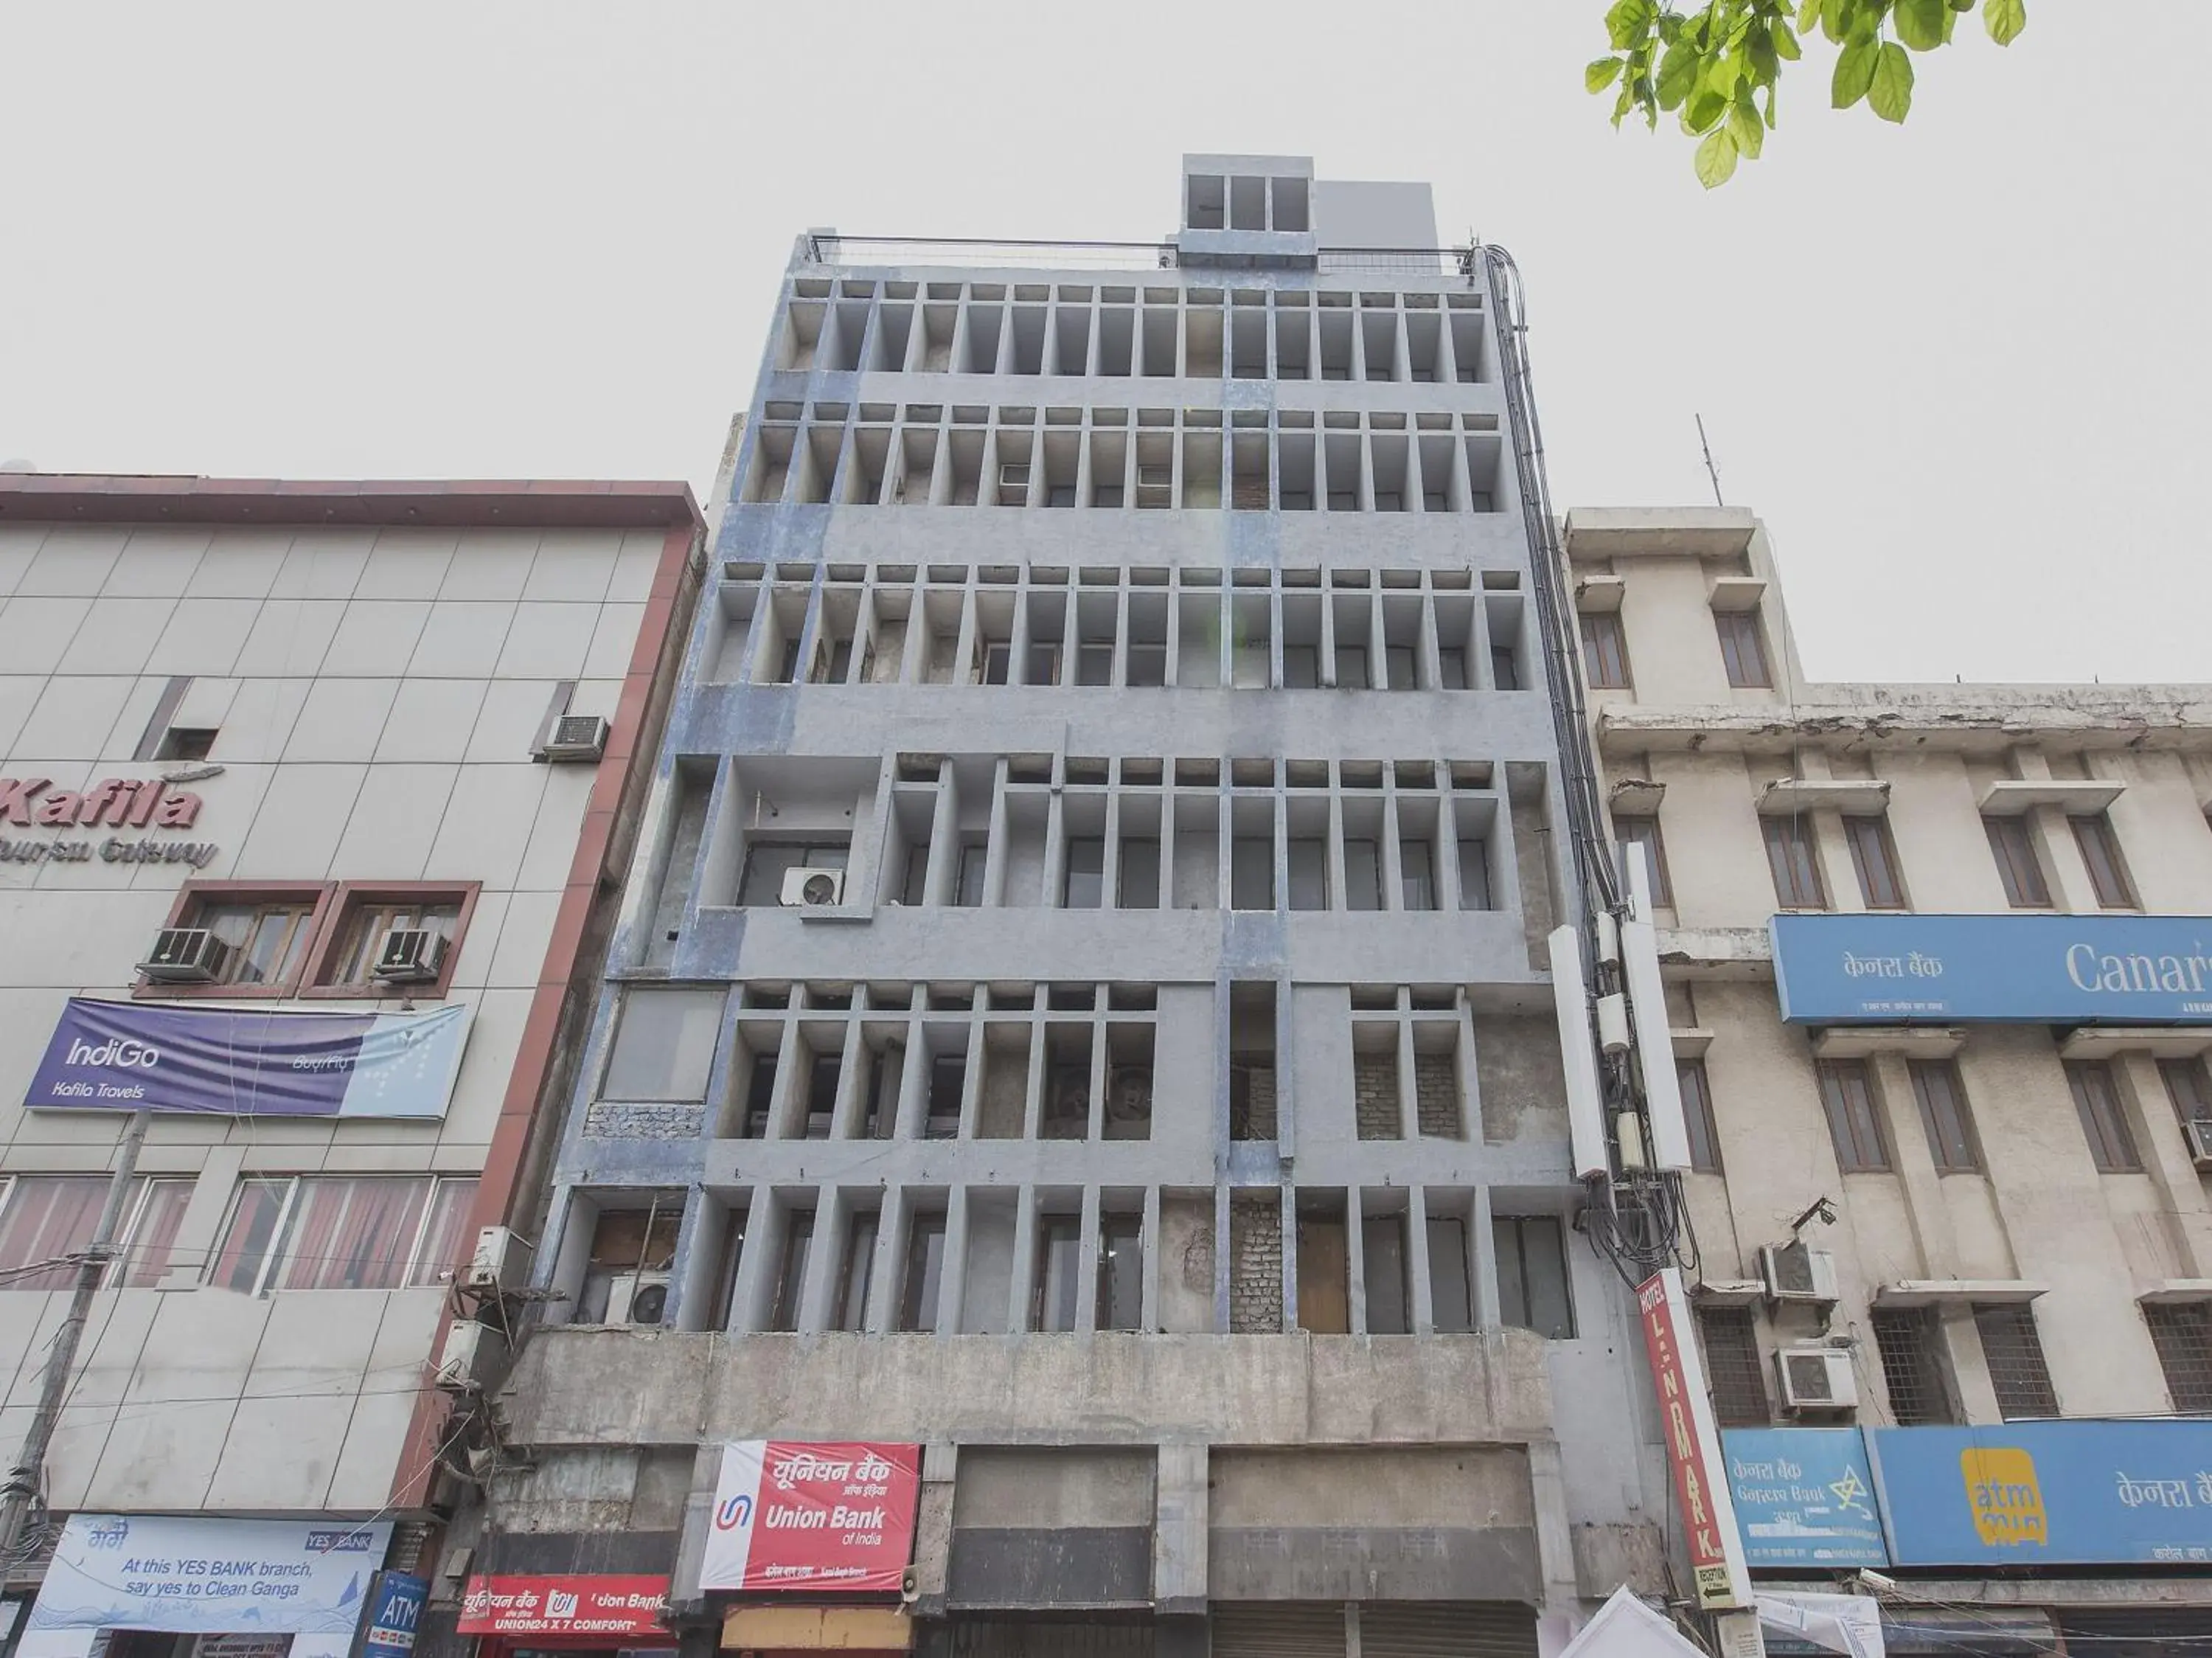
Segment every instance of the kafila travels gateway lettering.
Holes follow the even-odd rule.
[[[163,779],[104,778],[82,792],[53,789],[50,777],[0,777],[0,826],[31,828],[91,828],[181,829],[192,827],[204,802],[198,794],[170,788]],[[119,839],[11,838],[0,835],[0,863],[181,863],[204,869],[220,850],[215,843]]]

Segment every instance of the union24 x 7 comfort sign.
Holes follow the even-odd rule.
[[[2212,917],[2009,915],[1787,915],[1773,917],[1771,930],[1780,1010],[1786,1021],[1811,1023],[1903,1022],[2212,1023]]]

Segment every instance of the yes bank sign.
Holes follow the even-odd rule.
[[[1776,915],[1770,923],[1778,996],[1784,1020],[1806,1023],[2015,1022],[2212,1024],[2212,917],[2017,915]]]

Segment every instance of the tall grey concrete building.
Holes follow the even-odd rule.
[[[472,1591],[462,1629],[544,1645],[530,1594],[657,1576],[697,1643],[761,1652],[819,1645],[967,1654],[1534,1653],[1540,1624],[1660,1570],[1659,1460],[1631,1295],[1572,1227],[1577,1203],[1544,941],[1579,905],[1567,842],[1529,498],[1491,256],[1439,250],[1427,186],[1318,180],[1302,157],[1188,157],[1177,235],[1160,245],[950,244],[802,238],[772,316],[610,972],[540,1210],[511,1217],[535,1247],[517,1360],[491,1402],[485,1513],[458,1529],[443,1592]],[[871,1506],[825,1517],[822,1564],[767,1568],[780,1498],[828,1466]],[[833,1564],[884,1516],[904,1585]]]

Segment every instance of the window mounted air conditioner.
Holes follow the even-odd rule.
[[[230,949],[205,928],[166,928],[158,932],[153,952],[138,969],[147,980],[158,983],[213,983],[222,978]]]
[[[838,869],[804,866],[786,871],[781,888],[781,902],[783,906],[799,908],[834,907],[843,904],[845,872]]]
[[[544,759],[550,762],[595,762],[602,757],[610,728],[606,719],[595,715],[564,715],[555,721],[553,730],[540,752]]]
[[[1832,1303],[1839,1299],[1834,1257],[1831,1253],[1810,1248],[1800,1240],[1779,1247],[1763,1247],[1759,1253],[1759,1271],[1767,1297],[1775,1301],[1815,1303]]]
[[[2201,1170],[2212,1170],[2212,1120],[2189,1120],[2183,1124],[2187,1149],[2196,1167]]]
[[[1774,1355],[1781,1395],[1785,1407],[1793,1411],[1843,1411],[1855,1409],[1858,1404],[1851,1352],[1846,1350],[1820,1346],[1797,1346],[1780,1350]]]
[[[385,935],[370,976],[386,984],[404,984],[434,983],[441,974],[448,947],[447,938],[428,929],[396,929]]]
[[[665,1271],[641,1271],[615,1275],[611,1281],[605,1323],[657,1327],[662,1321],[667,1298],[671,1274]]]

